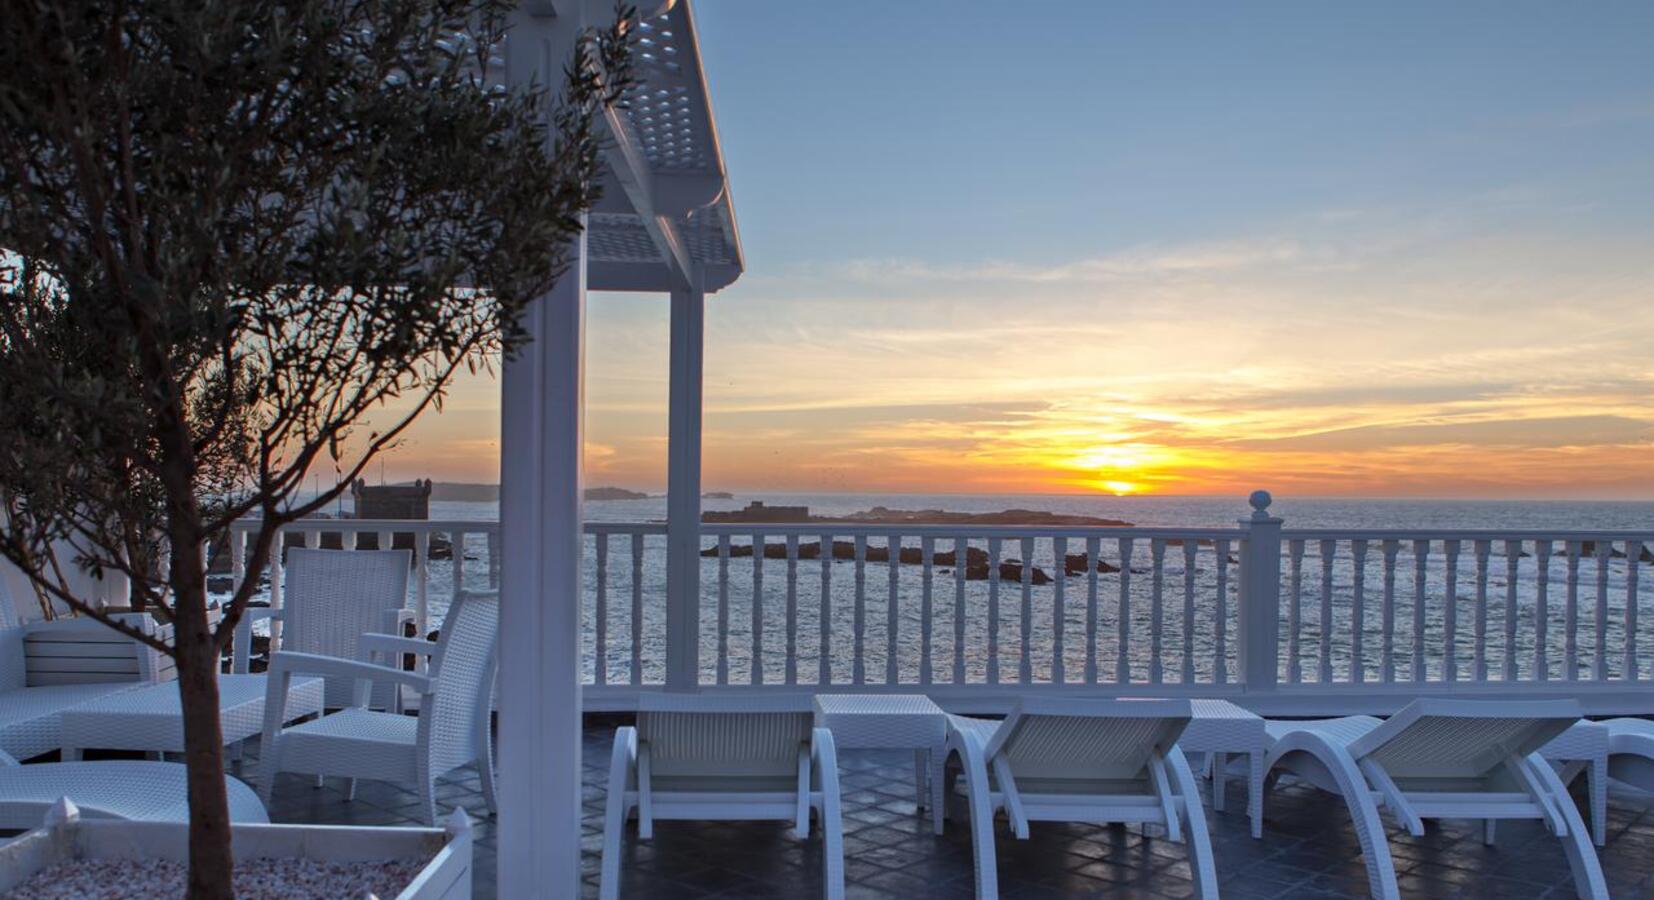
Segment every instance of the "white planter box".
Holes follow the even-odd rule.
[[[335,862],[373,861],[391,859],[429,859],[423,870],[394,900],[470,900],[472,879],[472,832],[468,816],[457,809],[445,828],[319,826],[279,824],[239,824],[231,826],[235,859],[295,858]],[[187,823],[92,819],[82,820],[72,803],[63,800],[48,813],[45,824],[0,847],[0,895],[5,895],[43,869],[77,859],[118,859],[187,861]]]

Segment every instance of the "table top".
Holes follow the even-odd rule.
[[[889,716],[893,715],[942,716],[944,712],[929,697],[921,694],[816,694],[813,705],[818,713],[830,716],[863,715]]]
[[[83,717],[136,716],[181,717],[181,706],[176,682],[164,682],[105,696],[67,709],[62,714],[65,721]],[[267,678],[261,674],[230,674],[219,677],[220,710],[229,713],[251,704],[263,705]],[[289,691],[290,699],[294,693],[303,694],[312,682],[318,691],[324,679],[316,677],[294,677]]]

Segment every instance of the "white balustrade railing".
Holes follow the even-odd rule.
[[[1654,532],[1284,530],[1261,496],[1252,515],[1232,528],[1112,528],[857,524],[703,524],[697,644],[669,647],[665,625],[667,556],[665,523],[588,523],[585,600],[588,701],[618,705],[665,682],[669,658],[694,659],[699,686],[737,688],[804,686],[814,690],[923,690],[946,696],[982,696],[1017,688],[1153,694],[1344,698],[1321,704],[1331,709],[1361,696],[1400,696],[1426,690],[1637,690],[1654,687],[1643,664],[1654,643],[1639,627],[1639,607],[1654,598],[1640,583]],[[415,550],[409,604],[420,632],[435,628],[457,590],[498,586],[499,523],[480,521],[345,521],[302,521],[286,528],[288,546],[406,546]],[[260,577],[270,603],[282,603],[282,564],[278,554]],[[234,582],[245,577],[243,541],[253,523],[240,523],[229,548]]]

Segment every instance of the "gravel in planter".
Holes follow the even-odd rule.
[[[394,860],[355,862],[333,862],[298,859],[249,859],[236,865],[233,890],[238,900],[317,900],[327,898],[395,897],[417,876],[428,860]],[[184,897],[187,867],[177,862],[154,860],[109,860],[85,859],[53,866],[41,871],[6,896],[12,900],[135,900],[139,898]]]

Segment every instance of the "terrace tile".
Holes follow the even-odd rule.
[[[847,897],[856,900],[911,898],[969,898],[975,895],[968,828],[951,825],[944,836],[934,836],[914,808],[910,756],[900,752],[844,751],[842,755]],[[1244,784],[1232,779],[1226,813],[1207,810],[1223,897],[1241,900],[1365,897],[1366,881],[1358,843],[1340,805],[1306,786],[1287,786],[1268,797],[1264,838],[1249,837]],[[817,896],[822,880],[820,840],[798,840],[784,823],[662,822],[650,842],[639,842],[630,830],[623,846],[623,897],[747,900]],[[1030,841],[1018,841],[1001,825],[997,840],[1001,896],[1008,898],[1186,898],[1194,893],[1183,846],[1132,829],[1033,822]],[[1561,845],[1536,824],[1502,822],[1494,846],[1483,846],[1479,823],[1447,823],[1418,839],[1392,829],[1391,842],[1404,896],[1422,898],[1554,898],[1574,895]],[[332,824],[416,824],[417,797],[394,786],[359,781],[356,800],[347,802],[336,778],[317,789],[309,778],[283,775],[270,810],[274,821]],[[1613,897],[1654,899],[1654,803],[1615,796],[1610,815],[1610,840],[1600,856]],[[584,746],[582,896],[595,897],[609,750],[615,719],[593,719],[586,728]],[[478,819],[475,896],[496,897],[496,844],[493,820]],[[459,804],[478,817],[486,812],[474,773],[464,772],[438,786],[442,805]]]

